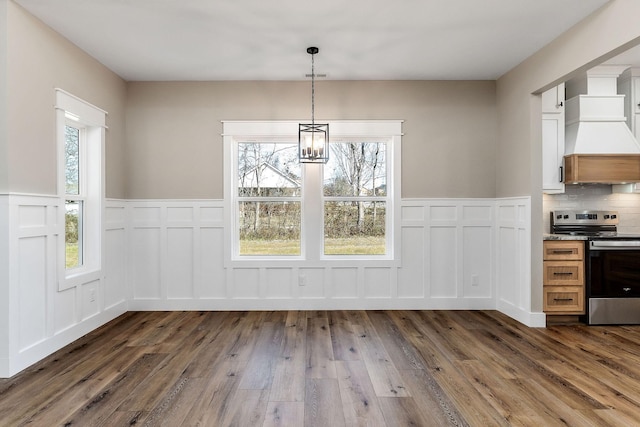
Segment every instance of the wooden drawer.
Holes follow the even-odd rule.
[[[544,251],[543,260],[583,260],[584,256],[584,241],[544,241],[543,247]]]
[[[544,298],[543,311],[549,313],[576,314],[584,314],[585,306],[584,286],[544,286],[543,289]]]
[[[543,285],[569,285],[580,286],[584,285],[584,265],[583,261],[545,261],[543,264]]]

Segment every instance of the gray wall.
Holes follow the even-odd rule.
[[[310,82],[128,82],[126,141],[127,145],[127,198],[223,198],[222,130],[221,120],[310,120]],[[404,136],[402,144],[402,197],[495,197],[495,148],[497,127],[495,89],[494,81],[318,81],[316,85],[316,118],[321,120],[402,119]]]
[[[57,177],[54,100],[54,88],[61,88],[108,112],[106,139],[106,193],[108,197],[124,197],[126,177],[123,161],[124,157],[124,118],[126,95],[126,84],[122,79],[11,1],[3,1],[8,13],[7,38],[7,96],[2,98],[9,106],[7,114],[7,177],[3,185],[3,166],[0,162],[0,190],[23,193],[46,194],[56,194]]]

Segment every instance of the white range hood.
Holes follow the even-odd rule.
[[[564,183],[607,183],[614,184],[634,182],[640,182],[640,145],[627,125],[624,113],[624,95],[617,94],[617,77],[629,66],[603,65],[589,70],[583,78],[570,81],[566,83],[565,130]]]
[[[624,95],[617,94],[617,77],[629,66],[607,65],[602,65],[589,70],[583,78],[566,83],[567,97],[565,112],[565,155],[574,154],[640,154],[640,145],[627,125],[624,113]]]

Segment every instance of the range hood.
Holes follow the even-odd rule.
[[[616,184],[634,182],[640,182],[640,146],[627,125],[624,113],[624,95],[617,94],[617,77],[629,66],[609,65],[602,65],[589,70],[584,77],[566,83],[567,97],[565,112],[565,171],[564,182],[569,184],[584,183],[607,183]]]

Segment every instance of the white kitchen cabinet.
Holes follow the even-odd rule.
[[[565,90],[565,86],[563,82],[561,84],[542,93],[542,113],[559,114],[564,114]]]
[[[563,160],[565,149],[565,125],[564,102],[564,83],[547,91],[542,94],[542,168],[542,184],[543,192],[551,194],[564,192],[563,176]]]

